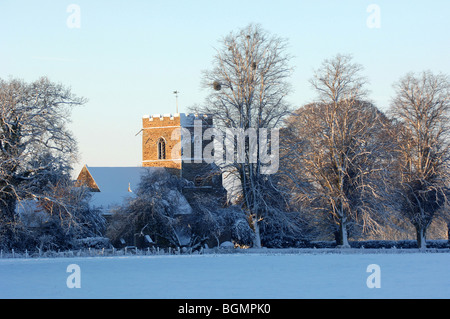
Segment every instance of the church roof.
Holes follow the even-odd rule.
[[[91,203],[94,207],[102,209],[104,213],[108,213],[110,209],[115,206],[123,204],[124,200],[129,197],[133,196],[133,191],[137,189],[142,174],[151,169],[156,169],[149,167],[88,167],[86,164],[82,169],[77,179],[77,185],[87,185],[93,192]]]

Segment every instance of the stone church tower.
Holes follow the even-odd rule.
[[[150,116],[143,116],[142,137],[142,166],[147,167],[166,167],[170,172],[193,182],[196,187],[210,187],[217,182],[218,177],[214,182],[212,175],[207,173],[211,171],[211,165],[204,162],[201,157],[203,152],[203,148],[211,141],[202,141],[203,134],[206,129],[213,127],[213,119],[211,115],[203,114],[188,114],[181,113],[177,114],[157,114]]]

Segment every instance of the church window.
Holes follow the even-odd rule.
[[[166,147],[164,138],[161,137],[158,141],[157,144],[158,154],[158,158],[159,160],[164,159],[166,159]]]

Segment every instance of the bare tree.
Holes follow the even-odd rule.
[[[313,77],[309,82],[317,93],[320,102],[327,104],[332,103],[336,109],[337,108],[337,104],[343,101],[349,103],[366,98],[367,92],[364,87],[366,83],[366,79],[360,74],[363,70],[362,65],[352,62],[352,56],[338,54],[331,59],[324,60],[320,68],[316,70]]]
[[[204,72],[203,85],[213,91],[207,98],[205,105],[196,109],[196,111],[213,114],[216,127],[223,129],[235,129],[237,133],[243,136],[251,129],[255,133],[256,139],[246,138],[242,156],[240,161],[236,161],[221,168],[236,175],[240,183],[242,204],[255,234],[254,247],[260,247],[261,243],[259,222],[263,220],[266,212],[272,208],[273,201],[276,191],[269,175],[264,172],[264,164],[261,158],[261,152],[275,146],[272,134],[268,135],[266,141],[262,143],[260,137],[261,129],[270,129],[279,126],[283,117],[289,113],[289,107],[286,98],[291,88],[287,81],[293,71],[289,65],[290,57],[286,52],[287,44],[286,40],[270,34],[257,25],[250,25],[235,33],[231,33],[221,40],[222,47],[218,49],[213,61],[213,68]],[[234,139],[228,141],[228,146],[236,143]]]
[[[18,199],[31,198],[36,198],[40,196],[39,187],[34,187],[42,176],[41,172],[50,172],[52,166],[64,164],[67,170],[76,153],[76,143],[71,134],[67,129],[66,124],[69,120],[71,106],[86,103],[85,99],[76,97],[66,88],[59,84],[52,83],[46,78],[41,78],[35,82],[29,83],[14,79],[8,81],[0,80],[0,226],[2,235],[11,238],[14,234],[14,229],[16,222],[16,204]],[[47,161],[37,161],[43,154],[51,154]]]
[[[426,231],[436,213],[440,211],[447,202],[449,169],[450,98],[450,83],[447,76],[440,74],[436,75],[427,71],[419,75],[409,73],[394,84],[395,96],[392,101],[390,112],[398,122],[398,128],[396,132],[398,162],[396,167],[397,179],[397,190],[402,200],[401,212],[415,227],[417,234],[417,240],[419,248],[426,248]]]
[[[321,67],[316,71],[311,83],[313,87],[318,93],[319,101],[305,106],[296,111],[294,115],[289,118],[285,132],[285,145],[283,164],[285,172],[293,183],[293,194],[299,202],[309,205],[309,209],[323,214],[322,223],[328,224],[335,233],[337,244],[348,248],[348,228],[352,225],[359,225],[365,230],[369,229],[376,230],[377,222],[373,214],[377,207],[376,200],[381,200],[380,196],[383,166],[385,159],[385,143],[382,138],[388,124],[387,118],[372,104],[363,100],[366,94],[364,87],[365,79],[360,76],[361,66],[352,62],[350,56],[338,55],[330,60],[325,60]]]

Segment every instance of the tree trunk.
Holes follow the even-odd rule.
[[[335,213],[338,218],[338,230],[336,235],[335,233],[336,243],[338,248],[350,248],[350,246],[348,242],[347,223],[346,212],[341,202],[338,209],[334,208],[335,209],[336,209]]]
[[[256,248],[260,248],[262,247],[261,243],[260,230],[259,226],[258,217],[253,217],[252,222],[252,224],[254,231],[253,247]]]
[[[350,246],[348,242],[348,237],[346,219],[344,218],[346,217],[342,218],[339,224],[339,242],[337,242],[337,246],[340,248],[350,248]]]
[[[17,225],[16,214],[15,210],[16,210],[17,201],[15,197],[9,194],[6,194],[0,198],[0,218],[1,222],[0,229],[0,247],[10,249],[17,243],[16,236],[16,229]]]
[[[417,227],[416,225],[417,242],[418,248],[421,249],[425,249],[426,247],[426,237],[425,232],[426,234],[426,228],[422,226],[418,225]]]
[[[6,224],[14,224],[16,221],[16,210],[17,200],[16,196],[12,195],[13,190],[12,190],[8,187],[7,186],[6,191],[4,195],[0,197],[0,212],[2,221]]]

